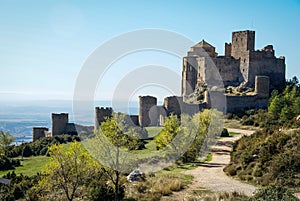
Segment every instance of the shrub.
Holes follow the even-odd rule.
[[[9,170],[13,169],[18,166],[20,166],[20,160],[16,159],[12,159],[5,156],[0,156],[0,170]]]
[[[254,196],[248,200],[253,201],[271,201],[269,200],[276,201],[281,201],[285,200],[292,201],[298,201],[298,199],[287,189],[283,187],[279,186],[270,186],[263,188],[256,191]]]
[[[221,133],[221,137],[229,137],[230,136],[228,130],[225,128],[224,127]]]

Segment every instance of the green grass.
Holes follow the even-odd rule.
[[[257,127],[251,126],[241,125],[240,121],[235,119],[225,119],[224,126],[226,128],[244,129],[245,130],[257,130]]]
[[[28,176],[32,176],[36,174],[38,172],[40,172],[44,165],[48,162],[49,158],[50,157],[42,156],[34,156],[36,157],[32,157],[24,158],[21,162],[21,166],[15,168],[15,170],[12,170],[0,171],[0,178],[9,172],[15,171],[15,172],[17,175],[22,174]]]
[[[240,134],[241,133],[233,132],[229,132],[229,136],[232,137]]]
[[[205,162],[209,162],[212,161],[212,153],[209,153],[206,157]]]
[[[148,133],[148,137],[151,138],[152,138],[159,134],[159,133],[162,129],[164,127],[145,127],[145,129],[146,129]]]

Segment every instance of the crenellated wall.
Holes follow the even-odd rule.
[[[95,118],[94,129],[97,130],[99,129],[99,127],[104,120],[105,122],[105,118],[109,118],[112,117],[113,113],[113,109],[110,107],[105,107],[105,108],[103,107],[99,108],[101,107],[96,107],[95,110]]]

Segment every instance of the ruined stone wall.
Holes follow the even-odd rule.
[[[270,79],[270,88],[273,89],[280,89],[284,87],[285,81],[285,62],[284,58],[276,58],[273,54],[268,51],[255,51],[248,54],[250,55],[249,72],[249,80],[252,84],[253,85],[255,81],[255,76],[257,75],[268,76]]]
[[[268,98],[269,96],[269,87],[270,89],[269,77],[267,76],[256,76],[255,79],[255,93],[260,97],[264,98]]]
[[[32,130],[32,135],[33,141],[35,141],[41,138],[46,137],[46,132],[48,132],[48,128],[44,127],[34,127],[32,128],[33,132]]]
[[[240,64],[239,60],[237,60],[231,57],[217,57],[212,59],[219,73],[224,84],[224,86],[238,86],[241,80],[242,74],[241,76],[240,69],[239,64]]]
[[[197,56],[192,56],[190,57],[185,57],[183,58],[183,62],[182,81],[182,94],[183,96],[191,94],[194,91],[197,84],[198,65],[197,64]]]
[[[227,108],[227,112],[232,113],[244,111],[250,109],[266,109],[268,106],[268,98],[262,98],[257,95],[254,95],[250,96],[226,96]]]
[[[94,129],[97,130],[98,130],[100,125],[101,125],[101,123],[105,121],[105,118],[109,118],[112,117],[113,113],[113,109],[111,107],[107,107],[103,108],[105,107],[98,108],[100,107],[96,107],[95,110],[95,118]]]
[[[163,107],[165,108],[167,112],[167,116],[169,116],[172,112],[175,115],[180,116],[181,112],[182,114],[183,107],[182,109],[183,105],[183,98],[181,97],[175,96],[172,96],[164,98],[164,100]]]
[[[231,57],[232,45],[231,43],[225,43],[225,56],[227,57]]]
[[[66,132],[66,128],[68,123],[68,113],[62,113],[58,114],[52,113],[52,136],[64,134]]]
[[[139,126],[139,116],[137,115],[130,115],[131,122],[136,126]]]
[[[179,116],[182,114],[187,114],[191,116],[199,112],[207,106],[206,103],[200,104],[192,104],[186,103],[183,101],[183,97],[179,96],[171,96],[165,98],[164,101],[163,107],[164,107],[166,111],[166,115],[169,116],[170,114],[174,114],[178,116]]]
[[[209,108],[218,110],[224,113],[226,112],[226,110],[227,104],[225,95],[224,91],[206,91],[205,95],[205,99],[207,102],[207,107]]]
[[[139,96],[139,124],[141,127],[150,126],[154,126],[158,124],[158,119],[157,102],[157,98],[150,96]]]

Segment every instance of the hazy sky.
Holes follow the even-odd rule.
[[[295,75],[300,79],[300,58],[299,54],[300,38],[300,1],[294,1],[290,0],[280,1],[269,0],[265,1],[208,1],[194,0],[186,1],[172,0],[102,1],[81,0],[76,1],[50,0],[0,0],[0,99],[71,99],[77,76],[85,60],[98,46],[116,36],[134,30],[148,28],[153,28],[169,30],[182,34],[196,42],[204,39],[216,47],[216,51],[220,54],[224,53],[224,42],[231,42],[231,31],[251,29],[256,31],[256,41],[255,48],[260,49],[269,44],[273,44],[276,56],[284,55],[286,59],[287,71],[287,79]],[[130,72],[131,67],[152,63],[167,65],[174,68],[180,74],[182,60],[150,51],[141,55],[137,54],[119,61],[105,79],[107,83],[102,91],[104,96],[99,98],[108,99],[112,96],[108,93],[114,90],[112,83],[117,83],[124,73]],[[177,85],[180,86],[180,79]]]

